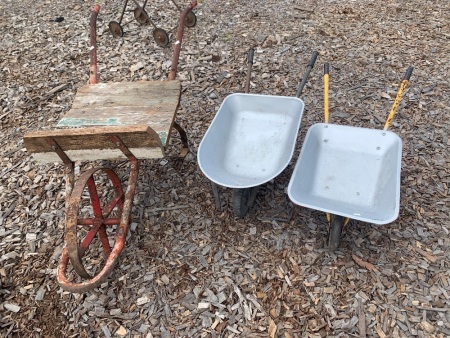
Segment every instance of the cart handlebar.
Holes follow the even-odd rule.
[[[324,66],[324,74],[323,78],[324,84],[324,121],[325,123],[329,123],[329,77],[330,67],[329,63],[325,63]]]
[[[307,67],[304,74],[301,82],[298,88],[296,95],[297,98],[299,98],[305,86],[310,73],[315,63],[318,56],[318,52],[316,51],[314,51],[310,60],[308,63]]]
[[[250,83],[252,70],[254,58],[254,49],[252,48],[250,48],[248,53],[247,62],[248,63],[247,74],[244,92],[247,93],[249,93],[250,89]]]
[[[90,84],[95,84],[98,82],[97,61],[97,55],[96,32],[96,23],[98,15],[100,10],[100,5],[96,4],[93,9],[91,13],[90,22],[90,75]]]
[[[187,14],[193,10],[197,5],[197,0],[193,0],[181,13],[178,23],[178,27],[176,36],[176,40],[173,55],[171,65],[171,69],[168,78],[170,80],[175,80],[176,76],[179,59],[181,48],[182,41],[184,30],[184,24]]]
[[[316,51],[314,52],[313,53],[313,54],[307,66],[313,68],[314,66],[319,53]]]
[[[405,80],[409,81],[414,69],[414,67],[413,66],[409,66],[405,74],[404,79]]]
[[[253,64],[254,56],[254,49],[252,48],[250,48],[248,53],[248,57],[247,60],[249,64]]]
[[[324,66],[324,74],[329,74],[330,70],[330,67],[329,63],[325,63]]]
[[[413,66],[409,66],[406,72],[403,80],[398,90],[397,95],[387,119],[383,130],[387,130],[391,125],[395,116],[401,101],[406,88],[408,84],[414,68]]]

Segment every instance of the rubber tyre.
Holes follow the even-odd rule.
[[[342,235],[342,230],[344,225],[345,219],[344,217],[336,215],[331,215],[332,219],[329,237],[329,251],[331,252],[335,252],[338,248],[340,244]]]

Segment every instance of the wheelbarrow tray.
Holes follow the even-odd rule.
[[[269,181],[281,173],[289,163],[293,154],[304,108],[303,100],[293,97],[247,94],[232,94],[225,98],[199,146],[198,153],[198,160],[199,166],[205,175],[212,181],[222,186],[233,188],[245,188],[257,186]]]
[[[299,205],[329,213],[376,224],[387,224],[398,218],[400,197],[400,180],[402,145],[401,139],[393,132],[388,131],[320,123],[312,126],[307,133],[295,168],[288,187],[288,195],[293,202]]]

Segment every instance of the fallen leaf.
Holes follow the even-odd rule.
[[[352,257],[355,262],[360,266],[370,271],[378,271],[376,267],[372,264],[363,260],[363,259],[353,254]]]

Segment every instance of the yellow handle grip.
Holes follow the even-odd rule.
[[[401,101],[406,88],[409,82],[409,80],[413,71],[414,67],[410,66],[407,70],[405,74],[404,78],[401,84],[397,93],[397,95],[392,107],[385,124],[384,129],[385,130],[387,130],[391,125],[396,114],[398,108]]]
[[[324,66],[324,114],[324,119],[325,123],[329,123],[329,63],[325,63]]]

